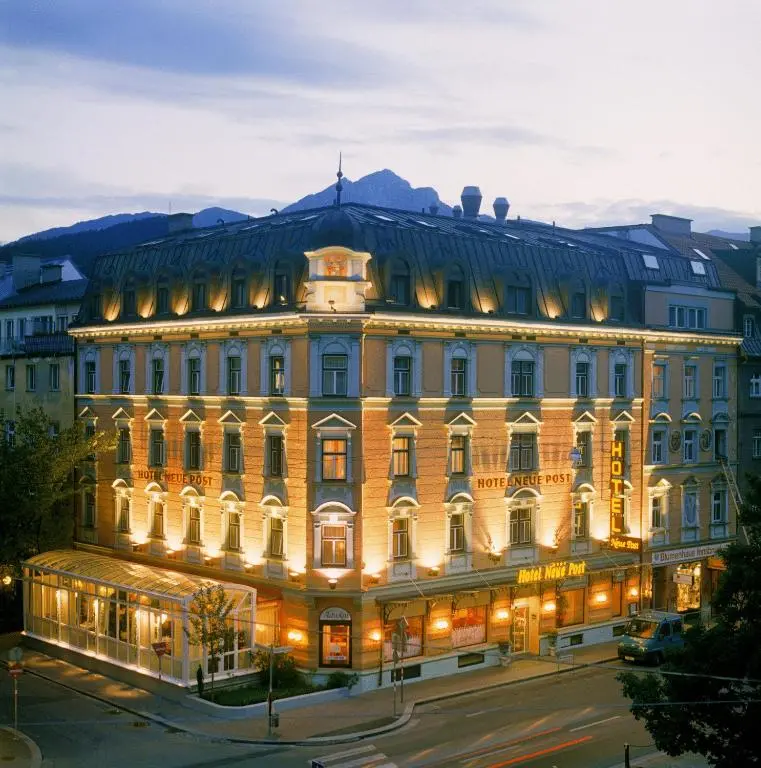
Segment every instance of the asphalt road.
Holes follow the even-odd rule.
[[[651,742],[643,727],[632,718],[615,679],[615,670],[592,668],[449,700],[416,710],[412,721],[401,730],[381,738],[332,747],[302,748],[277,748],[227,744],[184,734],[148,722],[29,674],[21,677],[19,688],[19,727],[37,742],[43,754],[45,768],[79,768],[83,766],[159,766],[163,768],[222,768],[226,766],[305,768],[312,759],[321,758],[326,768],[450,768],[507,768],[513,766],[572,768],[603,768],[623,762],[623,744],[647,745]],[[0,670],[0,722],[12,723],[12,681]],[[634,757],[652,749],[633,750]]]

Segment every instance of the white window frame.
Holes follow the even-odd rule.
[[[670,492],[672,487],[665,479],[661,479],[657,484],[648,488],[648,521],[647,528],[649,539],[651,546],[656,546],[669,543],[669,508]],[[653,499],[659,499],[661,507],[661,526],[653,526]]]
[[[261,362],[260,379],[260,391],[263,396],[274,396],[271,390],[270,369],[270,362],[272,357],[283,357],[285,372],[285,380],[284,393],[275,396],[282,397],[289,396],[291,392],[291,345],[290,340],[279,337],[265,338],[260,345],[260,358]]]
[[[471,418],[462,414],[447,425],[448,430],[447,441],[447,469],[446,473],[448,477],[468,478],[472,476],[472,450],[473,430],[476,424]],[[452,463],[452,436],[465,436],[465,442],[464,473],[454,473]]]
[[[670,370],[669,363],[667,360],[660,358],[654,358],[651,375],[651,386],[652,398],[655,400],[668,400],[669,396],[670,378],[669,379]],[[655,393],[655,371],[656,367],[663,368],[663,392],[660,396]]]
[[[681,490],[681,511],[682,541],[690,541],[699,539],[700,521],[700,485],[696,482],[685,481],[682,485]],[[686,515],[687,507],[687,498],[694,494],[695,501],[695,520],[694,525],[687,525],[687,519]]]
[[[530,361],[534,363],[534,393],[532,399],[541,399],[544,395],[544,355],[543,348],[535,344],[506,344],[504,390],[507,397],[528,397],[518,395],[513,391],[512,380],[512,362]]]
[[[474,342],[458,340],[444,343],[444,397],[453,398],[451,374],[452,359],[465,359],[465,391],[462,397],[471,398],[477,396],[477,348]]]
[[[168,394],[170,390],[170,381],[169,348],[168,343],[155,342],[150,344],[147,353],[146,376],[146,387],[145,391],[149,397],[152,396],[160,397]],[[153,381],[153,361],[157,359],[163,360],[163,384],[161,393],[154,394]]]
[[[134,438],[133,419],[129,417],[125,411],[121,408],[113,415],[114,427],[119,438],[121,429],[128,429],[130,439],[129,444],[129,462],[118,461],[120,456],[119,451],[120,439],[115,449],[115,460],[117,464],[131,464],[134,458]]]
[[[750,380],[749,397],[754,398],[761,398],[761,373],[751,376]]]
[[[245,503],[236,498],[232,498],[234,494],[228,493],[223,495],[228,497],[219,501],[222,507],[224,529],[223,532],[224,551],[233,554],[242,554],[245,550],[245,518],[244,509]],[[236,547],[231,540],[232,523],[232,515],[238,515],[238,540]]]
[[[182,349],[181,376],[181,390],[183,395],[195,397],[201,397],[207,393],[207,386],[206,343],[196,341],[192,341],[183,345]],[[189,361],[192,357],[200,359],[200,385],[198,395],[190,395],[189,366]]]
[[[156,483],[152,483],[146,488],[145,493],[147,498],[148,524],[148,538],[154,540],[167,540],[168,516],[168,507],[167,492],[163,491]],[[162,516],[163,530],[160,534],[155,532],[155,525],[156,505],[162,505],[163,511]]]
[[[386,350],[386,397],[405,397],[395,393],[395,383],[394,360],[398,357],[409,357],[411,366],[410,375],[410,390],[409,397],[420,397],[422,390],[422,348],[420,342],[405,338],[387,339]]]
[[[542,496],[531,489],[521,488],[508,498],[506,503],[505,532],[504,540],[509,559],[514,551],[527,553],[521,558],[533,562],[538,542],[542,541],[542,532],[541,527],[542,519],[540,514],[541,510]],[[530,508],[531,536],[529,542],[511,542],[511,512],[525,508]]]
[[[91,394],[97,394],[101,391],[100,374],[100,348],[92,346],[84,346],[79,351],[80,369],[81,395],[85,397]],[[88,392],[87,369],[87,363],[94,363],[95,369],[95,384],[93,393]]]
[[[743,336],[746,338],[753,338],[755,335],[755,329],[756,323],[754,315],[744,315],[743,320]]]
[[[634,353],[632,349],[612,348],[609,352],[609,396],[615,398],[631,399],[634,395]],[[615,379],[616,381],[615,369],[617,364],[622,364],[626,366],[624,389],[623,395],[617,395],[615,389]]]
[[[682,439],[682,462],[685,464],[692,464],[697,463],[698,459],[699,438],[697,426],[695,425],[690,425],[683,430]],[[691,455],[689,458],[687,449],[688,445],[687,434],[689,432],[693,434],[693,438],[689,443],[691,446]]]
[[[180,493],[182,504],[183,542],[187,547],[199,550],[204,547],[204,539],[205,513],[204,506],[205,498],[199,494],[197,490],[191,486],[187,486]],[[195,542],[191,540],[191,510],[198,510],[199,530],[199,540]]]
[[[752,459],[761,458],[761,429],[754,429],[751,437],[752,455]]]
[[[728,396],[729,382],[729,367],[726,359],[723,358],[714,360],[712,368],[712,398],[726,400]]]
[[[589,363],[589,392],[586,398],[592,399],[598,397],[597,382],[597,351],[589,347],[572,347],[570,353],[570,390],[571,396],[576,398],[584,396],[578,394],[576,376],[576,371],[577,363]]]
[[[473,499],[465,493],[458,493],[450,501],[445,504],[444,537],[444,550],[445,556],[444,561],[446,573],[458,573],[473,570]],[[451,524],[452,516],[462,515],[464,546],[462,550],[454,550],[450,549],[451,541]]]
[[[248,342],[244,339],[230,339],[224,341],[220,346],[219,351],[220,359],[219,357],[220,372],[218,390],[218,394],[230,397],[246,396],[248,392],[247,370],[248,364]],[[240,358],[240,373],[239,392],[235,395],[230,394],[229,387],[228,360],[231,356]]]
[[[320,483],[325,482],[332,483],[336,482],[349,484],[353,482],[352,442],[352,432],[357,427],[344,419],[333,414],[312,426],[316,433],[316,445],[315,480]],[[345,480],[324,480],[322,474],[323,457],[322,450],[323,440],[340,439],[346,440],[346,450],[347,464]]]
[[[588,483],[584,483],[571,493],[571,505],[569,526],[570,536],[574,542],[588,542],[592,537],[592,532],[595,520],[595,503],[597,499],[597,494],[595,488]],[[581,536],[577,536],[575,531],[576,509],[576,504],[585,504],[587,509],[586,531],[586,535]]]
[[[223,474],[228,474],[237,477],[242,477],[245,473],[245,452],[242,425],[228,424],[224,424],[223,431],[222,456],[222,463],[221,470]],[[238,437],[239,441],[238,469],[231,469],[228,460],[229,437],[234,435]]]
[[[668,463],[667,459],[669,450],[668,443],[668,430],[666,425],[662,422],[656,422],[651,424],[650,437],[650,465],[664,465]],[[660,448],[661,452],[660,460],[656,461],[655,452],[655,437],[656,433],[660,433],[662,437]]]
[[[260,503],[262,527],[262,555],[263,559],[277,563],[288,563],[288,507],[282,504],[281,500],[274,496],[268,496]],[[271,522],[274,518],[282,522],[282,551],[279,556],[271,551]]]
[[[263,441],[262,476],[277,481],[284,481],[288,476],[288,448],[287,433],[288,425],[283,422],[274,412],[270,412],[259,423],[263,431]],[[279,437],[282,441],[282,475],[272,475],[270,450],[269,449],[269,442],[271,437]]]
[[[700,391],[699,382],[700,376],[699,363],[696,358],[688,358],[684,360],[682,370],[682,400],[695,401],[700,398]],[[688,395],[688,391],[687,382],[688,382],[687,371],[687,367],[692,367],[695,372],[693,383],[693,392],[692,396]]]
[[[135,346],[130,344],[117,344],[114,350],[113,359],[113,368],[112,393],[116,395],[125,394],[134,395],[136,391],[135,375],[136,371],[135,359],[136,355]],[[127,363],[129,370],[129,386],[126,392],[122,392],[121,385],[121,365],[124,361]]]
[[[315,569],[325,569],[329,571],[344,571],[353,570],[355,566],[354,551],[354,525],[356,512],[341,502],[335,501],[328,501],[321,505],[315,510],[311,512],[313,520],[313,561]],[[327,565],[322,564],[322,529],[323,525],[345,525],[346,561],[345,566]]]
[[[124,480],[116,480],[112,486],[114,493],[114,531],[116,535],[126,536],[131,534],[132,530],[133,516],[133,488],[128,486]],[[126,500],[127,506],[127,525],[125,529],[120,526],[122,506]]]
[[[322,397],[323,369],[323,360],[325,356],[340,355],[347,356],[347,390],[346,395],[340,397],[353,398],[360,397],[360,341],[358,337],[347,335],[345,336],[322,336],[310,339],[310,395],[314,397]]]

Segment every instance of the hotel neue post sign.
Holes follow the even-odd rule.
[[[642,543],[641,539],[624,535],[624,467],[625,445],[623,441],[613,440],[611,447],[611,474],[610,497],[610,532],[609,547],[615,551],[640,552],[642,548]]]

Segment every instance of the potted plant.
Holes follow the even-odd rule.
[[[546,633],[547,642],[550,656],[554,656],[556,653],[557,642],[558,638],[558,631],[553,629]]]
[[[498,644],[499,660],[500,666],[507,667],[511,664],[511,643],[508,641],[499,641]]]

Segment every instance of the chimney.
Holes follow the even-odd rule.
[[[505,197],[499,197],[494,199],[493,208],[495,216],[498,223],[504,223],[506,219],[509,208],[509,203]]]
[[[749,226],[749,239],[752,244],[761,244],[761,226]]]
[[[432,215],[436,215],[438,212],[439,208],[438,203],[433,203],[429,205],[429,213]]]
[[[13,255],[13,261],[12,274],[14,290],[18,291],[33,284],[39,283],[40,279],[40,257],[36,255]]]
[[[464,186],[461,196],[461,201],[464,218],[477,218],[482,198],[480,190],[477,186]]]
[[[452,213],[454,218],[458,219],[462,217],[462,210],[461,206],[457,205],[454,205],[452,209]]]
[[[175,213],[177,214],[172,214],[167,217],[168,227],[168,234],[174,234],[193,229],[193,214],[187,213]]]
[[[62,278],[62,265],[57,263],[53,263],[51,264],[45,264],[41,266],[40,283],[48,283],[61,282]]]
[[[664,233],[673,235],[691,237],[691,225],[692,219],[662,214],[651,214],[651,223],[654,228]]]

